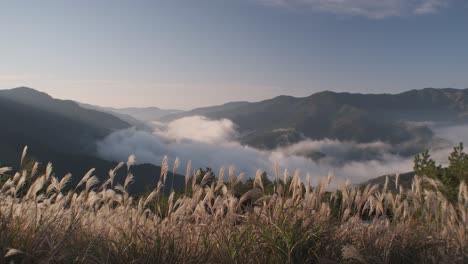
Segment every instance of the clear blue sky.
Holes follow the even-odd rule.
[[[468,88],[468,0],[202,0],[102,1],[89,0],[73,1],[0,1],[0,88],[29,86],[58,97],[107,106],[154,106],[185,109],[237,100],[255,101],[283,94],[303,96],[323,90],[375,93],[387,92],[391,93],[427,87],[443,87]]]

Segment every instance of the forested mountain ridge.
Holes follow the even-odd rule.
[[[305,138],[320,140],[324,138],[351,141],[362,142],[383,141],[392,144],[398,144],[411,141],[422,141],[429,142],[433,137],[433,133],[426,123],[460,124],[468,121],[468,89],[443,89],[427,88],[420,90],[413,90],[397,94],[369,94],[325,92],[319,92],[307,97],[279,96],[271,99],[253,103],[244,102],[233,106],[228,104],[209,108],[197,109],[179,114],[166,116],[161,120],[168,121],[185,116],[197,115],[201,114],[214,119],[226,118],[231,120],[235,123],[242,134],[241,141],[252,146],[269,149],[297,142]]]

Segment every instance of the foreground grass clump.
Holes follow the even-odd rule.
[[[13,175],[0,185],[0,263],[195,263],[466,263],[468,259],[467,238],[468,191],[465,182],[460,183],[457,202],[448,201],[439,189],[441,182],[416,176],[410,189],[406,189],[395,182],[397,192],[390,192],[388,180],[383,189],[378,186],[354,187],[344,182],[337,190],[330,192],[331,177],[325,178],[316,186],[312,187],[308,178],[304,184],[298,171],[291,177],[287,171],[280,176],[277,168],[273,191],[265,191],[261,171],[254,177],[253,188],[239,197],[235,195],[236,185],[241,181],[242,175],[236,177],[230,168],[225,182],[222,169],[216,182],[209,173],[192,175],[190,165],[187,169],[185,193],[177,195],[173,192],[167,197],[163,197],[168,170],[167,159],[163,163],[162,174],[153,191],[144,197],[132,197],[126,190],[133,180],[131,169],[134,160],[132,156],[126,165],[122,163],[110,171],[108,180],[100,184],[91,169],[75,187],[66,186],[71,176],[66,176],[59,180],[54,176],[50,164],[44,174],[39,174],[36,166]],[[127,176],[123,184],[114,184],[115,171],[127,169]],[[6,173],[9,168],[0,168],[0,174]]]

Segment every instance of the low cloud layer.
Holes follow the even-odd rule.
[[[431,14],[436,13],[443,8],[447,7],[451,0],[255,0],[262,4],[270,6],[294,8],[308,8],[317,11],[345,15],[358,16],[362,16],[370,18],[379,19],[394,16]]]
[[[401,173],[411,171],[413,163],[413,158],[392,154],[392,146],[382,142],[365,143],[345,142],[334,140],[305,140],[289,146],[271,151],[261,151],[254,148],[242,145],[236,141],[237,134],[234,124],[228,120],[212,120],[199,116],[179,119],[168,124],[153,123],[154,133],[132,129],[117,131],[98,143],[98,151],[101,157],[112,160],[122,161],[132,154],[136,155],[138,163],[152,163],[158,165],[166,154],[173,160],[178,157],[184,165],[188,160],[192,160],[194,167],[210,167],[217,170],[221,167],[235,166],[238,172],[246,172],[248,176],[252,176],[258,168],[264,170],[273,178],[273,163],[277,162],[282,169],[287,168],[291,171],[299,169],[303,175],[310,174],[313,180],[317,181],[332,172],[338,179],[337,183],[343,180],[349,180],[353,183],[359,183],[378,176],[394,173]],[[447,139],[444,144],[437,147],[433,152],[433,157],[440,162],[445,162],[453,144],[463,140],[468,131],[468,126],[436,128],[433,131]],[[324,158],[314,161],[306,157],[308,153],[319,152],[325,154]]]
[[[155,130],[155,134],[174,142],[180,143],[186,141],[200,142],[210,144],[218,144],[232,141],[237,135],[235,124],[231,121],[227,119],[217,120],[209,120],[208,118],[201,116],[194,116],[190,117],[185,117],[171,122],[166,126],[163,124],[157,123],[157,130]]]

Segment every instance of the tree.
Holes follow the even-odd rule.
[[[447,184],[453,185],[457,185],[462,181],[468,181],[468,155],[464,151],[464,147],[462,142],[458,146],[454,147],[453,151],[448,158],[449,162],[448,173],[446,180],[445,178]]]
[[[413,168],[416,175],[429,177],[432,178],[436,178],[436,179],[440,177],[441,170],[441,166],[436,166],[436,164],[434,160],[432,160],[428,150],[425,150],[424,152],[416,155],[414,159],[414,166]]]
[[[462,181],[467,181],[468,177],[468,155],[464,151],[463,143],[459,143],[459,145],[455,146],[448,158],[448,166],[444,168],[440,165],[436,165],[436,162],[431,158],[428,150],[415,156],[414,161],[414,171],[416,175],[432,178],[438,180],[443,183],[444,186],[441,191],[451,200],[455,200],[457,195],[459,186]]]

